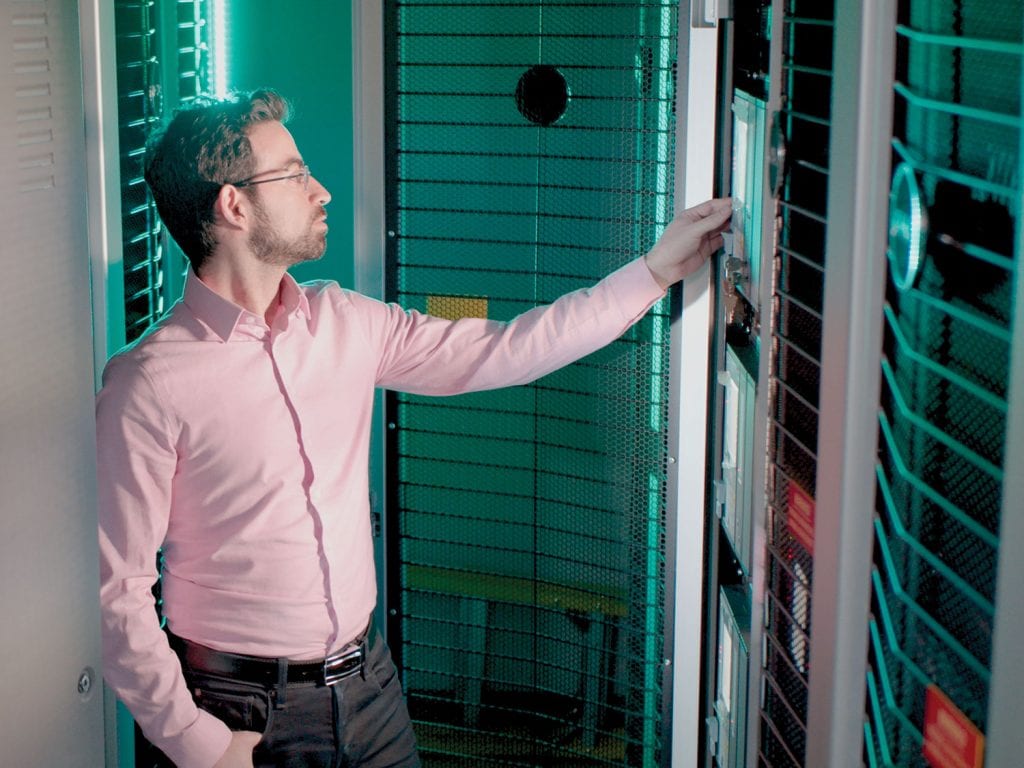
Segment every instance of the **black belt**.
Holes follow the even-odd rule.
[[[236,680],[249,682],[270,688],[280,684],[283,678],[289,683],[312,683],[330,686],[361,672],[375,635],[372,616],[365,632],[346,648],[321,660],[303,661],[257,657],[218,651],[168,633],[171,645],[185,666],[195,671],[220,675]]]

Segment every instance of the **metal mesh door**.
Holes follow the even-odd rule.
[[[118,120],[119,126],[126,341],[138,338],[162,313],[169,298],[164,281],[166,267],[161,224],[154,202],[143,177],[143,163],[146,140],[159,127],[167,111],[207,91],[208,11],[206,0],[117,0],[114,7],[117,51]],[[179,258],[174,268],[180,273],[184,267]]]
[[[396,535],[389,553],[391,633],[426,765],[658,765],[663,759],[666,542],[665,491],[669,306],[664,301],[620,341],[531,386],[444,399],[389,395],[389,518]],[[676,3],[385,3],[388,200],[388,297],[406,306],[453,318],[468,315],[505,319],[594,281],[649,249],[671,214]]]
[[[985,732],[990,678],[996,556],[998,551],[1011,327],[1015,212],[1019,194],[1019,143],[1022,14],[1018,2],[906,0],[900,4],[898,44],[890,264],[882,370],[875,561],[868,681],[867,759],[871,765],[931,765],[951,735],[971,745]]]
[[[783,108],[778,123],[787,145],[787,169],[779,200],[780,225],[776,253],[771,349],[768,502],[765,601],[759,765],[789,768],[805,765],[813,560],[813,511],[816,489],[827,203],[832,85],[832,51],[834,4],[788,0],[783,6],[782,72],[781,87]]]

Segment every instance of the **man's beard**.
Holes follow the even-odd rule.
[[[257,198],[252,198],[256,216],[256,225],[249,236],[248,245],[258,260],[267,265],[288,267],[295,264],[316,260],[322,257],[326,247],[326,239],[325,234],[312,231],[312,225],[317,219],[311,219],[309,227],[304,234],[291,240],[286,240],[277,233],[272,226],[262,201]]]

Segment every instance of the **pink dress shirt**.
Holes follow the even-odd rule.
[[[324,281],[299,285],[287,274],[282,283],[280,308],[272,324],[222,298],[190,274],[182,299],[145,337],[109,360],[97,400],[101,576],[105,678],[131,711],[149,738],[181,766],[211,767],[226,749],[231,736],[224,723],[196,708],[156,617],[151,588],[157,578],[156,551],[164,547],[163,610],[172,632],[215,649],[267,657],[318,659],[345,645],[361,631],[377,601],[367,479],[373,389],[383,387],[421,394],[448,395],[530,382],[616,339],[664,294],[641,258],[618,270],[591,289],[576,291],[507,323],[478,319],[450,322],[379,302]]]

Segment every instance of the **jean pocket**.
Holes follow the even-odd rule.
[[[257,732],[265,735],[270,728],[273,711],[269,692],[261,687],[227,679],[199,674],[192,674],[188,680],[191,692],[197,706],[221,720],[233,731],[244,730]]]
[[[377,683],[380,689],[384,691],[390,686],[398,683],[398,673],[387,645],[381,637],[377,637],[375,642],[368,654],[366,665],[372,677]]]

